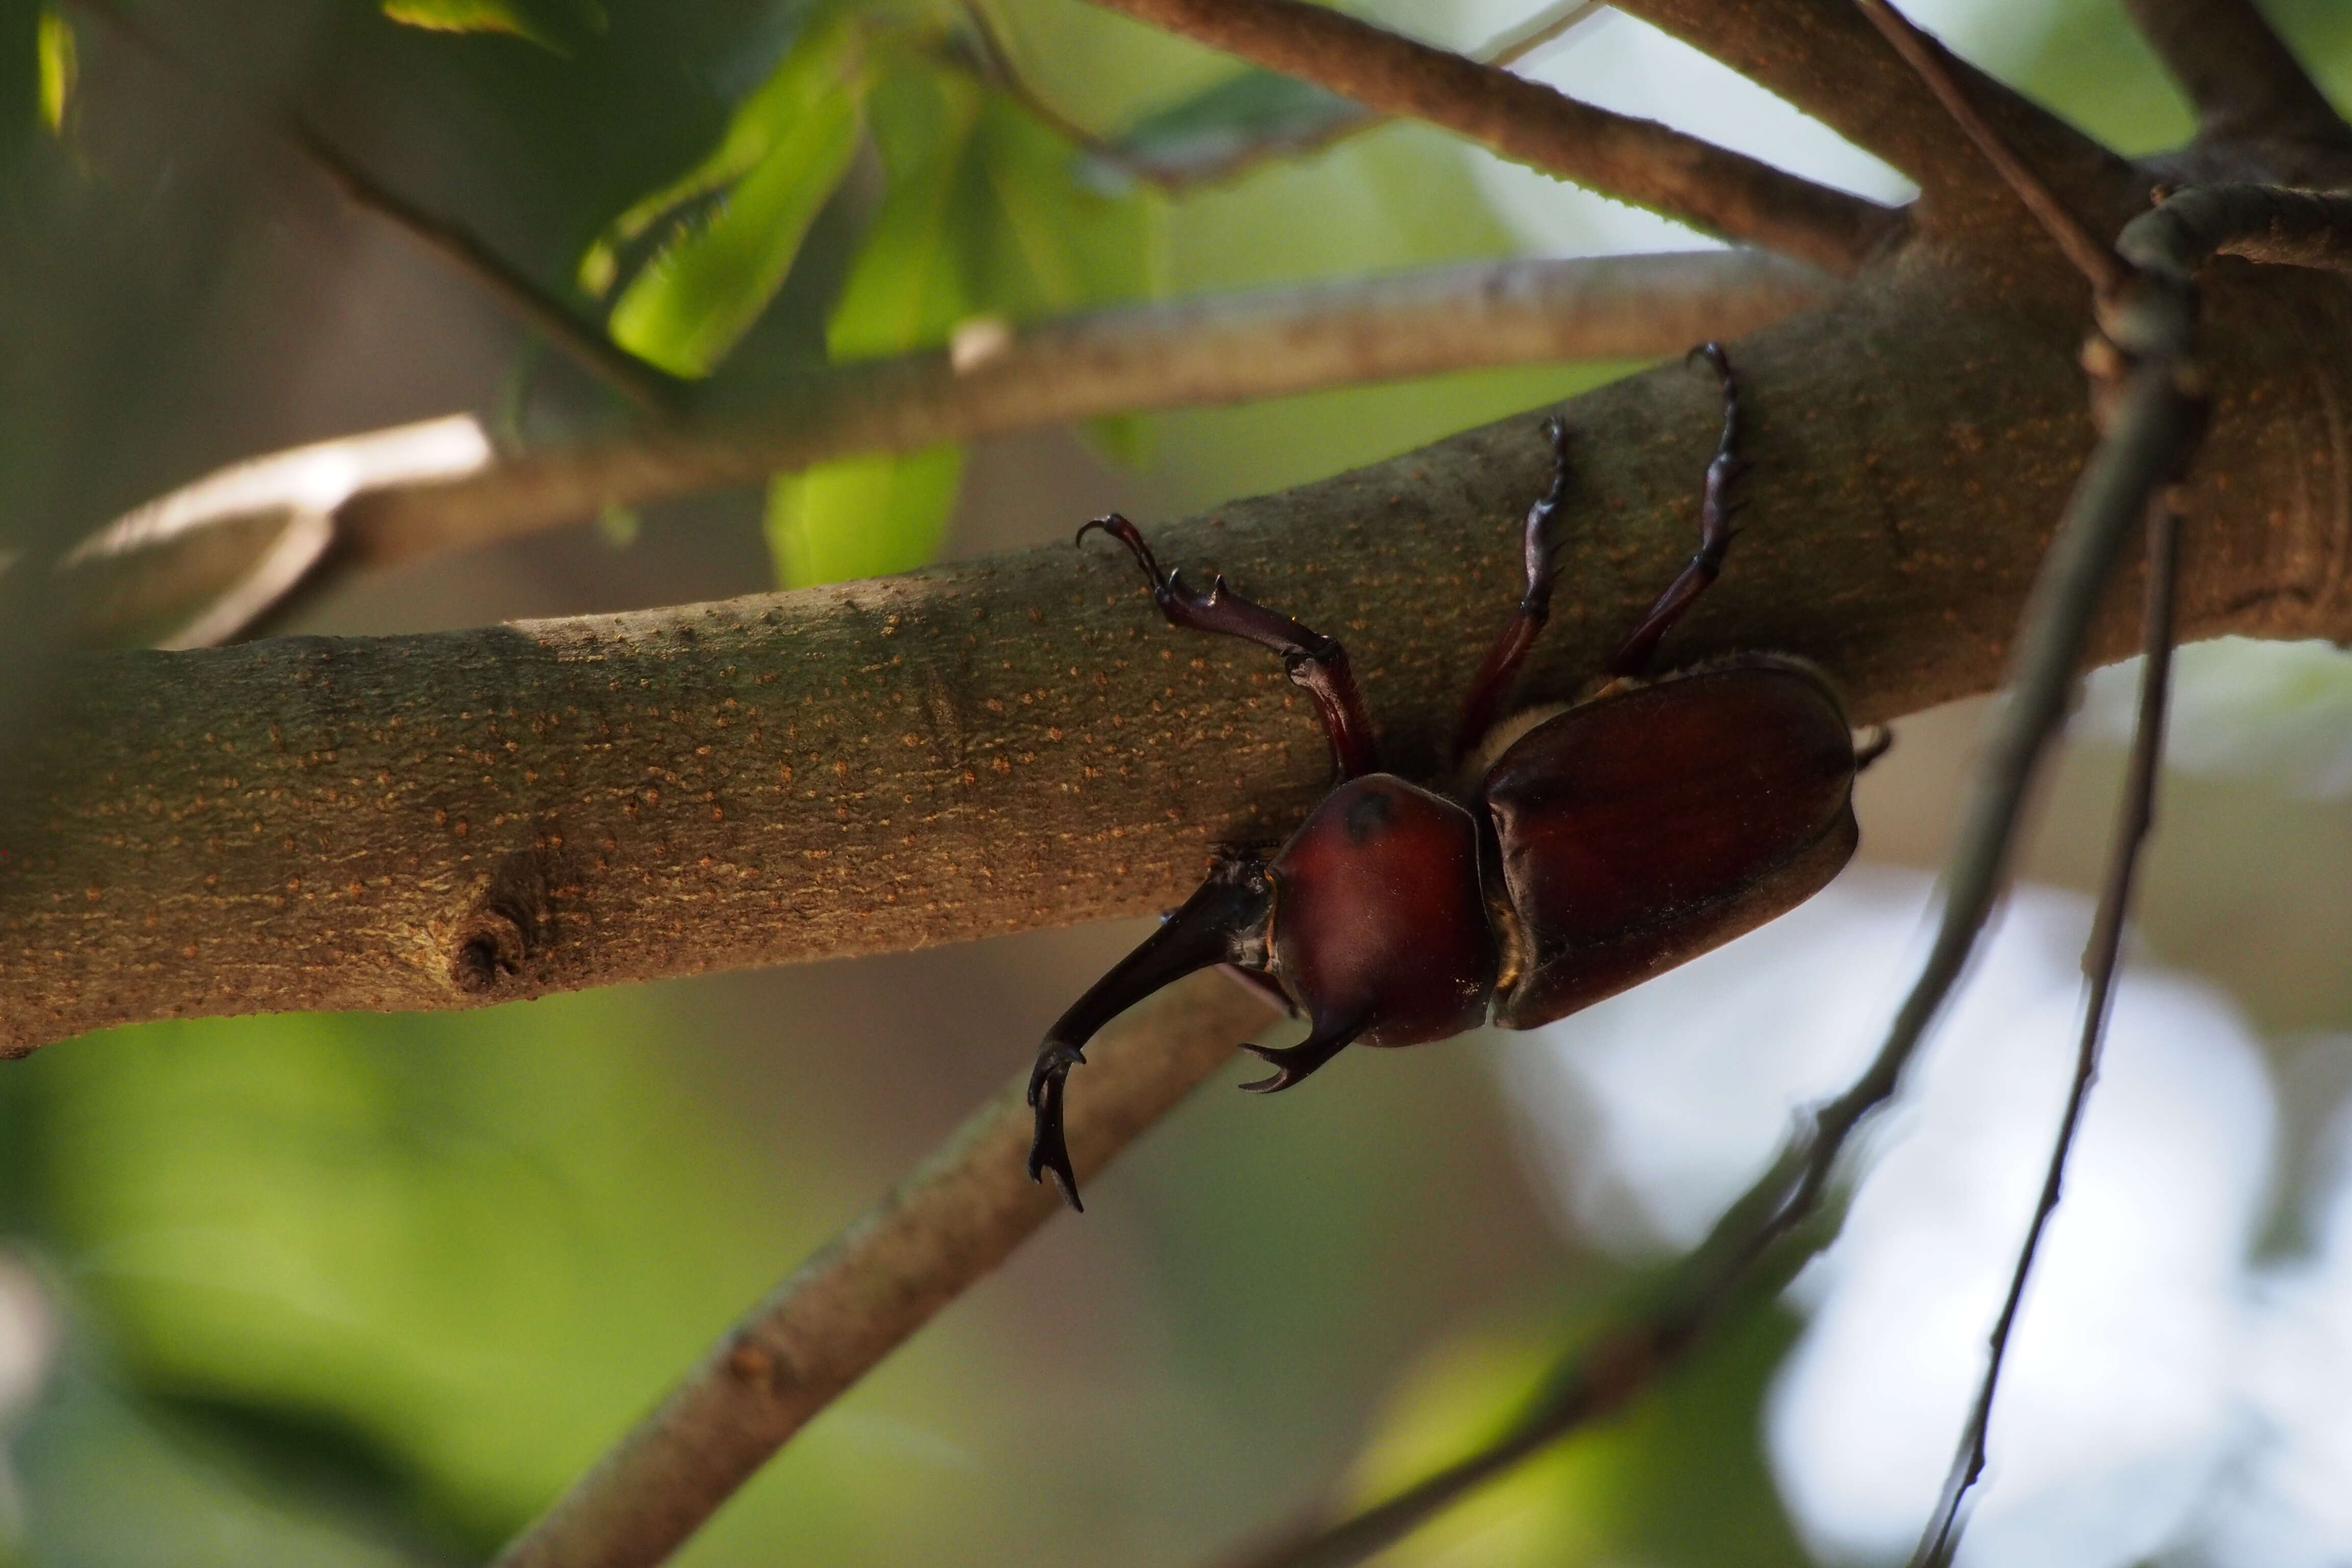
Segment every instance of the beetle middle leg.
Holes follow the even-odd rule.
[[[1174,626],[1244,638],[1280,654],[1289,679],[1312,697],[1332,750],[1336,773],[1342,781],[1377,771],[1379,763],[1373,731],[1339,642],[1231,591],[1221,574],[1203,595],[1183,584],[1178,569],[1160,569],[1148,543],[1129,520],[1115,513],[1087,521],[1078,531],[1078,539],[1098,529],[1125,545],[1142,569],[1163,616]]]
[[[1738,455],[1741,412],[1737,380],[1722,344],[1709,342],[1692,351],[1692,357],[1705,357],[1718,374],[1725,413],[1717,447],[1706,471],[1702,496],[1700,547],[1684,569],[1652,605],[1610,661],[1607,674],[1619,679],[1638,677],[1644,673],[1663,637],[1717,577],[1735,532],[1731,521],[1745,503],[1728,503],[1726,492],[1748,467]]]

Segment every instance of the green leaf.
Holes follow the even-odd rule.
[[[828,351],[836,361],[897,353],[941,342],[955,324],[976,312],[973,240],[991,218],[982,206],[987,192],[972,158],[974,132],[982,114],[983,92],[961,73],[918,68],[892,71],[877,86],[868,105],[873,134],[888,179],[887,188],[828,322]]]
[[[1084,166],[1089,181],[1115,188],[1128,180],[1131,170],[1180,184],[1216,179],[1263,155],[1297,154],[1318,150],[1337,137],[1370,124],[1379,117],[1355,102],[1291,77],[1253,68],[1142,118],[1109,143],[1118,159],[1090,158]]]
[[[688,377],[709,374],[752,324],[784,281],[810,226],[846,172],[856,147],[868,78],[864,36],[849,18],[837,13],[814,17],[764,84],[739,109],[718,148],[688,174],[628,209],[583,258],[583,282],[593,288],[610,279],[618,247],[667,218],[668,228],[656,253],[623,292],[608,323],[614,341],[660,367]],[[709,202],[701,216],[677,210]]]
[[[599,0],[382,0],[382,13],[395,23],[434,31],[504,34],[526,39],[562,54],[584,37],[604,32],[607,19]]]
[[[767,535],[782,584],[793,587],[891,574],[921,564],[937,553],[956,499],[965,455],[963,446],[949,443],[905,455],[875,455],[828,464],[771,481],[766,517]]]
[[[987,306],[1015,318],[1062,311],[1109,301],[1149,297],[1157,292],[1160,275],[1156,200],[1140,191],[1110,195],[1077,183],[1072,145],[1006,98],[992,95],[983,109],[978,132],[981,160],[1002,218],[987,236],[982,258],[981,293]]]
[[[38,105],[42,122],[53,133],[62,133],[68,104],[78,77],[78,58],[75,37],[69,23],[52,6],[43,6],[37,23],[37,58]]]

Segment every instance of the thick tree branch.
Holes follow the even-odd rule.
[[[2352,157],[2352,132],[2252,0],[2124,0],[2127,13],[2189,99],[2198,117],[2198,141],[2210,146],[2299,147],[2342,160]]]
[[[1399,36],[1301,0],[1097,0],[1098,4],[1261,66],[1315,83],[1386,114],[1419,119],[1451,130],[1507,157],[1656,211],[1714,235],[1755,244],[1843,274],[1852,272],[1902,229],[1901,215],[1660,124],[1585,105],[1542,84]]]
[[[751,1310],[632,1432],[497,1559],[495,1568],[646,1568],[666,1559],[784,1443],[830,1403],[1062,1209],[1056,1194],[1027,1179],[1024,1160],[1029,1133],[1025,1068],[882,1201],[843,1230]],[[1076,1166],[1089,1178],[1231,1058],[1234,1047],[1276,1016],[1266,1004],[1219,974],[1200,974],[1138,1008],[1105,1031],[1090,1047],[1088,1094],[1071,1107],[1067,1124]]]
[[[1113,564],[1064,546],[863,584],[678,610],[387,639],[289,639],[193,654],[90,656],[61,666],[50,721],[0,799],[0,1043],[15,1051],[105,1024],[179,1014],[331,1007],[441,1008],[656,975],[917,945],[1166,907],[1192,887],[1212,843],[1280,835],[1322,787],[1324,742],[1279,672],[1240,649],[1176,647]],[[2074,355],[2078,317],[1916,262],[1738,345],[1752,416],[1752,518],[1740,559],[1668,657],[1762,646],[1814,657],[1841,680],[1865,722],[1990,686],[2035,559],[2089,444]],[[1548,481],[1549,449],[1532,416],[1466,434],[1377,467],[1157,529],[1168,550],[1312,621],[1344,626],[1391,755],[1408,771],[1435,768],[1450,712],[1515,582],[1518,517]],[[2352,634],[2352,295],[2331,275],[2223,262],[2208,270],[2214,427],[2186,501],[2183,636]],[[1573,690],[1685,546],[1686,517],[1716,422],[1706,385],[1673,367],[1624,380],[1565,405],[1578,476],[1559,524],[1568,570],[1527,689]],[[2118,599],[2092,639],[2103,658],[2131,646],[2130,606]]]
[[[1923,187],[1918,219],[1923,227],[1970,244],[1984,258],[2009,266],[1999,247],[2022,226],[2014,199],[1978,158],[1921,83],[1899,61],[1849,0],[1614,0],[1624,9],[1710,55],[1909,174]],[[2008,142],[2048,178],[2069,205],[2109,232],[2146,205],[2147,178],[2095,141],[1937,46],[1933,46],[1971,100]]]

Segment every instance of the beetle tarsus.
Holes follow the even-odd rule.
[[[1344,780],[1379,770],[1372,729],[1340,642],[1234,592],[1220,574],[1203,594],[1189,588],[1177,568],[1161,569],[1140,531],[1121,514],[1112,513],[1088,521],[1078,530],[1077,540],[1099,530],[1125,545],[1143,571],[1164,618],[1180,627],[1239,637],[1272,650],[1282,658],[1287,677],[1312,697],[1331,748],[1338,777]]]
[[[1370,1019],[1368,1016],[1329,1031],[1318,1030],[1298,1045],[1287,1047],[1268,1047],[1244,1042],[1240,1047],[1278,1069],[1271,1076],[1237,1086],[1245,1091],[1272,1094],[1292,1088],[1325,1065],[1370,1028]]]
[[[1554,416],[1542,426],[1553,451],[1553,475],[1548,490],[1529,508],[1522,529],[1526,587],[1521,601],[1473,679],[1463,706],[1453,742],[1452,757],[1458,764],[1488,733],[1532,646],[1548,621],[1554,575],[1554,552],[1548,525],[1565,501],[1570,473],[1566,422]]]
[[[1748,470],[1738,451],[1742,422],[1738,384],[1722,344],[1710,342],[1693,349],[1688,358],[1705,358],[1717,374],[1722,392],[1723,421],[1717,446],[1706,471],[1702,492],[1699,549],[1629,635],[1607,668],[1612,677],[1638,677],[1645,672],[1664,636],[1716,579],[1737,531],[1732,523],[1746,503],[1728,500],[1728,489]]]
[[[1894,742],[1894,733],[1887,725],[1873,725],[1855,747],[1853,766],[1857,773],[1865,770],[1886,754]]]

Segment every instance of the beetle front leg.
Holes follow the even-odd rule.
[[[1342,781],[1377,771],[1379,764],[1372,728],[1351,675],[1344,647],[1335,639],[1232,592],[1220,574],[1205,594],[1193,592],[1182,581],[1178,569],[1160,570],[1150,547],[1133,523],[1115,512],[1083,524],[1076,537],[1099,529],[1126,546],[1142,569],[1163,616],[1175,626],[1252,641],[1281,655],[1288,678],[1312,697],[1332,750],[1336,773]]]
[[[1085,1063],[1084,1047],[1103,1026],[1129,1007],[1189,973],[1223,963],[1263,967],[1274,892],[1263,863],[1252,855],[1222,857],[1202,886],[1154,932],[1087,990],[1049,1030],[1032,1070],[1026,1102],[1035,1110],[1034,1132],[1027,1167],[1033,1182],[1051,1172],[1073,1208],[1083,1210],[1066,1143],[1064,1113],[1065,1083],[1071,1068]]]

